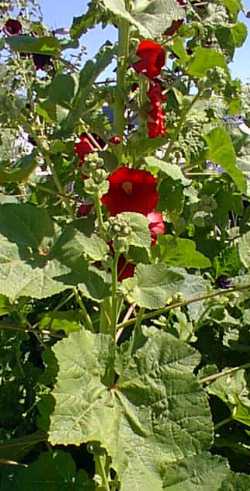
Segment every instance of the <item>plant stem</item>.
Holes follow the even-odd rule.
[[[215,291],[208,293],[203,293],[194,297],[189,298],[189,299],[171,304],[167,306],[154,311],[143,315],[143,320],[147,320],[158,316],[165,313],[170,310],[181,307],[186,306],[193,303],[223,295],[226,295],[233,292],[240,291],[247,289],[250,289],[250,284],[242,286],[238,286],[225,290],[221,290]],[[136,322],[136,317],[135,317],[125,322],[123,322],[117,325],[117,328],[125,328],[132,325]]]
[[[80,295],[78,290],[75,287],[74,292],[75,296],[78,303],[84,316],[85,324],[86,324],[86,328],[92,332],[94,332],[94,329],[92,321],[90,315],[89,315],[85,306]]]
[[[118,49],[117,79],[116,92],[116,97],[114,111],[114,129],[117,135],[122,137],[124,133],[125,125],[125,95],[124,84],[127,68],[127,63],[129,47],[129,24],[126,20],[122,19],[119,22]]]
[[[106,456],[104,455],[95,454],[94,456],[95,462],[95,468],[96,474],[97,474],[101,477],[102,481],[102,486],[103,490],[108,491],[110,491],[110,488],[107,475],[106,474],[105,466],[106,460]]]
[[[95,207],[97,218],[98,225],[100,236],[103,238],[105,238],[105,232],[103,219],[101,206],[100,202],[100,198],[98,193],[97,193],[94,199],[95,203]]]
[[[112,305],[111,330],[115,340],[116,334],[117,314],[117,304],[118,306],[117,297],[117,289],[118,279],[117,268],[118,264],[119,256],[120,255],[118,251],[115,251],[115,254],[113,259],[112,268]]]
[[[223,426],[231,422],[232,422],[233,418],[231,416],[227,418],[226,418],[220,422],[215,425],[214,426],[214,430],[216,431]]]
[[[241,366],[233,367],[227,370],[222,371],[200,379],[199,382],[203,384],[207,384],[211,383],[219,378],[229,375],[242,369],[245,369],[250,368],[250,363],[246,363],[242,365]]]

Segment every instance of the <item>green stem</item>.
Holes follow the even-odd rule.
[[[95,460],[95,468],[96,474],[97,474],[101,477],[102,481],[102,489],[106,491],[110,491],[110,488],[108,479],[105,468],[106,460],[106,456],[104,455],[95,454],[94,458]]]
[[[118,48],[117,80],[116,91],[116,95],[114,111],[114,129],[117,135],[122,137],[124,133],[125,125],[125,94],[124,83],[126,75],[127,69],[127,63],[129,48],[129,23],[125,20],[121,19],[119,23]]]
[[[220,422],[215,425],[214,426],[214,431],[216,431],[223,426],[231,422],[232,422],[233,418],[231,416],[227,418],[226,418]]]
[[[165,313],[170,310],[181,307],[186,306],[193,303],[223,295],[225,296],[233,292],[247,290],[245,289],[250,289],[250,284],[242,286],[238,286],[225,290],[221,290],[213,292],[207,293],[203,293],[194,297],[190,298],[186,300],[174,303],[167,306],[154,311],[143,315],[143,320],[147,320],[158,316]],[[136,322],[136,317],[135,317],[125,322],[123,322],[117,325],[117,328],[123,328],[123,329],[132,325]]]
[[[230,375],[242,369],[245,369],[250,368],[250,363],[246,363],[242,365],[241,366],[233,367],[227,370],[217,373],[211,375],[200,379],[199,382],[202,384],[207,384],[211,383],[219,378],[224,377],[228,375]]]
[[[84,316],[84,317],[86,328],[92,332],[94,332],[94,329],[92,321],[90,316],[84,304],[77,288],[75,288],[74,291],[75,296],[78,303]]]
[[[117,290],[118,278],[117,269],[119,257],[120,253],[116,251],[113,259],[112,268],[112,308],[111,327],[112,333],[115,339],[116,335],[117,314],[117,308],[118,304],[117,300]]]
[[[95,207],[97,218],[99,232],[101,237],[104,238],[105,238],[105,233],[103,217],[102,213],[102,209],[101,207],[99,194],[97,193],[94,199],[95,203]]]
[[[136,317],[135,328],[136,329],[138,329],[140,327],[143,320],[143,318],[145,310],[144,308],[140,308],[138,313]]]

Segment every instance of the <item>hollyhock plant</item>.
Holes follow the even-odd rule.
[[[19,20],[14,19],[10,19],[8,20],[7,20],[3,28],[4,33],[8,36],[13,36],[21,34],[22,30],[22,25]]]
[[[161,86],[159,82],[155,81],[150,83],[150,87],[147,93],[148,99],[149,97],[151,109],[148,113],[147,123],[148,133],[149,138],[155,138],[159,136],[164,136],[166,131],[165,124],[165,114],[162,106],[162,102],[166,101],[166,97],[167,96],[163,95]]]
[[[114,216],[122,212],[137,212],[146,215],[155,209],[158,202],[159,196],[157,190],[157,182],[155,177],[150,172],[143,170],[130,168],[126,166],[122,166],[114,171],[109,177],[109,191],[102,198],[102,204],[106,207],[110,214]]]
[[[79,138],[79,141],[75,143],[74,149],[74,153],[80,158],[81,163],[85,162],[84,161],[85,156],[86,156],[92,152],[96,151],[100,149],[104,149],[105,145],[105,143],[99,136],[94,133],[82,133]]]
[[[155,245],[156,244],[158,235],[163,235],[165,232],[165,225],[163,219],[162,212],[153,211],[147,215],[147,217],[149,221],[149,228],[151,235],[151,245]]]
[[[137,48],[136,53],[139,59],[133,66],[137,73],[141,73],[145,75],[152,80],[160,74],[161,70],[165,63],[165,48],[156,42],[152,40],[144,40],[139,43]]]

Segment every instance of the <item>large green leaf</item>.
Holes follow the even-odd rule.
[[[53,349],[56,357],[59,369],[56,385],[52,393],[55,403],[50,419],[49,439],[52,444],[75,445],[91,441],[98,441],[108,452],[112,459],[112,465],[117,471],[121,480],[121,491],[130,491],[134,488],[138,491],[162,491],[161,473],[164,465],[176,463],[203,451],[210,445],[212,434],[211,418],[206,395],[192,373],[199,360],[196,352],[186,344],[163,332],[156,333],[142,343],[140,348],[133,350],[133,357],[129,359],[126,353],[122,355],[116,354],[116,380],[112,374],[112,366],[114,362],[114,347],[111,337],[82,330],[57,343]]]
[[[222,53],[220,53],[214,49],[199,47],[197,47],[188,67],[188,72],[190,76],[197,77],[204,77],[209,69],[219,67],[224,68],[227,72],[227,66],[226,61]]]
[[[68,115],[65,119],[62,124],[62,134],[70,134],[81,117],[82,117],[86,103],[86,100],[89,96],[92,89],[93,84],[98,77],[106,68],[111,62],[114,56],[116,48],[109,44],[111,43],[106,43],[100,50],[97,54],[94,60],[88,60],[80,72],[79,79],[79,87],[77,92],[72,102],[72,108]]]
[[[167,176],[171,178],[174,181],[179,181],[185,186],[189,185],[192,182],[184,176],[179,166],[175,164],[170,164],[166,162],[155,157],[146,157],[145,160],[146,164],[151,168],[159,169],[161,171]]]
[[[250,267],[250,232],[247,232],[240,237],[239,242],[239,253],[240,259],[242,263],[245,267],[249,269]]]
[[[75,262],[67,261],[67,253],[64,255],[57,252],[55,244],[58,233],[54,224],[49,217],[46,210],[27,204],[5,204],[0,207],[0,292],[12,301],[21,296],[29,296],[33,298],[45,298],[60,292],[79,283],[84,296],[98,300],[102,300],[109,292],[107,284],[108,280],[107,276],[93,266],[89,266],[85,260],[78,256]],[[78,245],[77,240],[75,247],[79,254]],[[64,243],[66,251],[69,251]]]
[[[128,212],[124,212],[118,215],[123,217],[128,224],[131,230],[130,234],[127,241],[129,245],[138,247],[142,247],[149,248],[151,244],[151,238],[148,225],[148,219],[140,213]]]
[[[20,159],[16,162],[15,166],[10,167],[7,163],[5,164],[4,162],[0,163],[0,185],[8,183],[19,182],[26,181],[37,166],[37,160],[36,151],[34,151],[29,155],[27,155]]]
[[[189,298],[192,294],[204,292],[206,285],[204,281],[199,276],[186,274],[185,269],[169,267],[163,263],[160,263],[151,265],[139,264],[136,269],[135,277],[124,280],[122,286],[124,292],[131,303],[135,303],[141,307],[149,309],[156,309],[164,307],[171,299],[175,295],[180,293]]]
[[[228,478],[223,482],[221,487],[218,491],[249,491],[250,487],[250,476],[245,474],[240,474],[231,472]]]
[[[206,268],[211,266],[210,260],[201,253],[196,250],[196,244],[192,240],[175,237],[168,235],[158,237],[157,245],[154,248],[153,253],[155,257],[159,258],[160,261],[164,262],[169,265],[173,266],[189,268]]]
[[[70,29],[70,33],[72,38],[79,38],[82,34],[86,33],[88,29],[92,28],[101,21],[104,15],[102,9],[100,9],[100,5],[98,4],[97,0],[92,0],[88,5],[88,11],[83,15],[73,18],[73,23]]]
[[[202,454],[179,462],[174,464],[168,465],[164,468],[163,487],[163,491],[219,491],[221,485],[229,471],[226,460],[218,456],[212,456],[207,453],[202,453]]]
[[[25,469],[21,468],[9,470],[3,473],[3,476],[0,483],[0,491],[7,491],[7,489],[14,491],[34,491],[34,489],[39,489],[39,491],[94,491],[95,487],[94,482],[89,479],[85,471],[81,470],[77,472],[75,463],[70,455],[60,450],[56,450],[49,452],[40,454],[39,459]]]
[[[8,45],[14,50],[23,53],[31,53],[55,56],[59,54],[60,50],[60,44],[59,40],[54,37],[50,37],[48,36],[39,38],[26,35],[22,35],[18,36],[14,36],[10,37],[5,40]]]
[[[125,20],[132,26],[138,30],[142,37],[154,38],[159,36],[171,25],[173,20],[179,19],[185,17],[185,10],[179,6],[175,0],[135,0],[131,11],[127,10],[125,0],[103,0],[101,7],[104,7],[103,13],[105,14],[110,13],[118,19],[116,20]],[[91,27],[93,20],[93,5],[96,2],[93,2],[90,7],[89,11],[83,16],[75,19],[72,29],[72,34],[78,37],[90,27]]]
[[[230,136],[226,130],[226,129],[219,127],[214,129],[209,133],[205,137],[208,147],[207,155],[207,159],[212,161],[216,164],[221,165],[234,181],[240,191],[244,192],[246,189],[246,181],[244,176],[239,168],[237,167],[235,151]]]

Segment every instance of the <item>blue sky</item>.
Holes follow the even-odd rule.
[[[43,12],[45,22],[48,26],[53,28],[60,27],[70,27],[73,17],[81,15],[85,10],[87,6],[88,0],[40,0],[41,7]],[[232,75],[250,83],[250,34],[243,47],[236,51],[235,60],[231,67]],[[103,30],[99,27],[92,30],[82,39],[83,44],[87,47],[88,57],[92,57],[98,50],[98,49],[107,39],[114,40],[116,33],[111,26]],[[248,29],[250,29],[250,19],[248,19],[242,15],[240,20],[241,20],[247,24]],[[248,5],[249,11],[250,9],[250,5]]]

